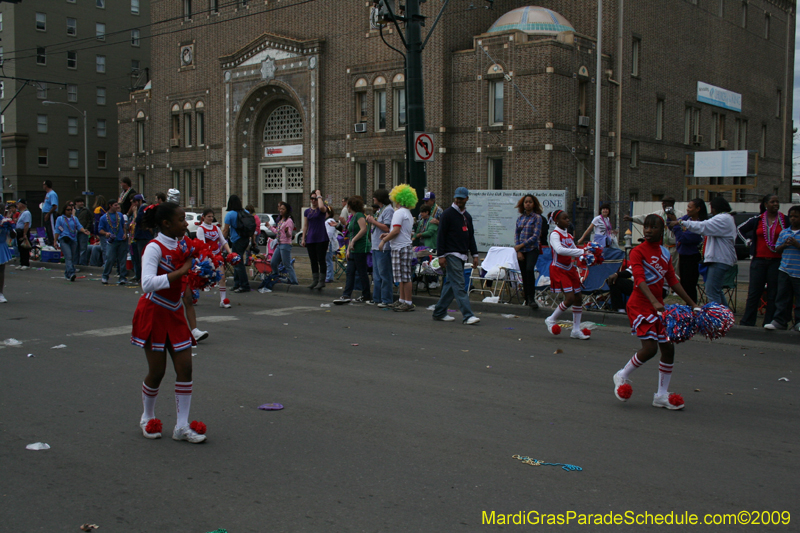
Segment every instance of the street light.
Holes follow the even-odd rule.
[[[41,103],[44,105],[64,105],[73,109],[83,116],[84,134],[84,160],[85,188],[84,192],[85,200],[85,204],[89,206],[89,189],[88,166],[88,156],[87,125],[87,111],[82,111],[69,103],[45,100]]]

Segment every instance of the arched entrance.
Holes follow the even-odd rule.
[[[300,112],[288,101],[278,101],[271,108],[265,120],[262,137],[263,153],[264,157],[258,165],[258,183],[259,207],[261,212],[277,213],[279,201],[287,202],[295,209],[299,209],[303,204],[304,181],[303,154],[304,124]]]

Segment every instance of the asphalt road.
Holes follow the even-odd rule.
[[[546,513],[737,513],[741,511],[790,511],[791,523],[770,530],[798,531],[798,349],[794,345],[749,341],[694,341],[678,346],[672,390],[684,394],[687,406],[683,413],[650,407],[658,366],[653,360],[634,373],[634,397],[625,405],[614,398],[611,376],[639,346],[623,327],[598,328],[588,342],[548,336],[541,319],[482,314],[480,326],[433,322],[426,310],[400,314],[365,306],[319,307],[337,295],[334,287],[325,298],[295,293],[232,295],[233,309],[218,309],[216,294],[204,293],[196,312],[211,336],[195,350],[192,417],[209,425],[205,444],[143,439],[138,427],[145,362],[142,351],[129,344],[129,329],[138,291],[82,279],[73,284],[58,279],[60,271],[7,271],[5,304],[0,305],[0,532],[74,532],[85,522],[98,524],[101,532],[209,532],[222,527],[230,532],[475,531],[504,529],[496,525],[482,525],[483,513]],[[169,369],[155,408],[168,433],[175,421],[173,372]],[[669,526],[580,526],[574,521],[568,526],[526,526],[525,530],[650,531]],[[528,466],[512,458],[513,454],[583,467],[581,472],[568,472],[554,466]],[[283,411],[263,412],[256,407],[272,401],[286,405]],[[48,442],[50,451],[28,451],[26,444]],[[718,526],[696,527],[710,531],[749,529]],[[9,337],[23,342],[19,347],[1,347]]]

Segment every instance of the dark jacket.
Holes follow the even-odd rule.
[[[752,217],[738,226],[737,230],[741,239],[749,244],[749,253],[752,258],[756,258],[756,244],[757,230],[758,226],[761,222],[761,214]],[[778,218],[782,220],[784,228],[789,226],[787,218],[783,213],[778,212]]]
[[[463,215],[457,210],[451,206],[443,212],[440,219],[437,240],[437,251],[439,258],[449,253],[460,253],[468,256],[474,256],[478,254],[477,247],[474,235],[474,229],[471,215],[466,210]],[[463,231],[466,223],[467,231]]]

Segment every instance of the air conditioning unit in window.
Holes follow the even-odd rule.
[[[721,149],[727,149],[728,147],[728,140],[721,140],[719,141],[718,142],[718,148]]]
[[[364,122],[361,122],[354,124],[354,127],[355,133],[366,133],[367,129],[367,124]]]
[[[587,196],[582,196],[578,198],[578,208],[584,209],[588,209],[589,207],[589,197]]]
[[[698,145],[702,144],[704,139],[703,136],[704,135],[693,135],[692,140],[693,144]]]
[[[172,138],[170,141],[170,147],[179,147],[179,139],[175,138]]]
[[[589,127],[590,125],[590,117],[586,116],[579,116],[578,119],[578,125],[582,127]]]

